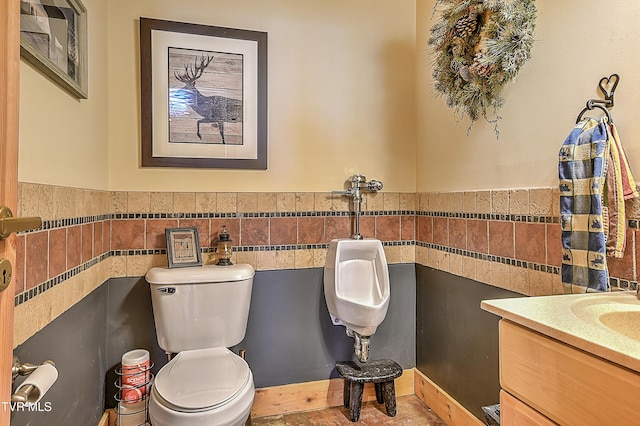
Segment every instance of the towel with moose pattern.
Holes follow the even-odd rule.
[[[606,120],[597,120],[590,118],[579,122],[566,139],[559,153],[560,214],[562,235],[562,282],[566,292],[577,293],[592,291],[607,291],[609,287],[606,253],[605,227],[603,223],[603,190],[606,179],[606,171],[609,146],[607,142],[609,135]]]

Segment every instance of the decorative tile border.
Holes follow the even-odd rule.
[[[336,232],[344,235],[345,219],[353,217],[346,200],[326,193],[183,193],[108,192],[22,183],[20,206],[23,214],[44,216],[41,230],[20,233],[18,255],[24,258],[28,249],[27,239],[41,237],[40,244],[44,244],[42,233],[47,233],[46,267],[50,270],[54,264],[56,242],[49,241],[56,234],[64,234],[66,249],[80,250],[90,244],[91,260],[82,253],[82,261],[62,273],[26,288],[26,279],[22,270],[22,287],[16,295],[16,306],[29,300],[111,257],[115,259],[166,255],[166,248],[161,246],[160,228],[156,229],[155,243],[150,240],[146,221],[165,220],[175,221],[178,227],[181,221],[234,220],[236,229],[234,253],[246,259],[256,259],[246,254],[271,252],[296,252],[303,258],[316,256],[316,264],[322,253],[308,254],[304,252],[327,250],[328,244],[327,221],[324,225],[321,240],[311,243],[293,240],[293,234],[300,235],[299,223],[293,224],[295,231],[286,227],[286,219],[335,219],[343,221]],[[480,272],[469,273],[459,262],[474,262],[473,267],[480,271],[488,268],[484,263],[532,271],[557,277],[560,271],[559,262],[549,264],[548,232],[555,239],[556,228],[560,225],[553,188],[539,188],[527,190],[472,191],[448,193],[381,193],[366,197],[362,218],[365,222],[364,236],[382,238],[385,248],[414,248],[414,263],[427,264],[423,250],[451,257],[451,263],[445,268],[448,272],[461,274],[481,282],[487,282]],[[612,285],[622,289],[637,288],[637,253],[635,236],[640,234],[640,202],[634,202],[630,207],[631,215],[627,225],[632,239],[629,250],[632,260],[613,260],[611,264],[616,273],[611,279]],[[531,261],[515,240],[516,224],[543,226],[545,237],[536,238],[540,244],[545,244],[546,261]],[[492,223],[512,223],[513,257],[491,253],[492,238],[501,239],[490,232]],[[118,227],[129,221],[142,221],[139,247],[114,246],[114,235],[124,231]],[[478,251],[468,243],[472,229],[467,221],[487,221],[479,227],[486,248]],[[202,253],[213,253],[216,234],[213,221],[203,226],[209,231],[202,248]],[[431,236],[418,235],[421,218],[430,218]],[[243,231],[257,232],[264,244],[250,242],[251,238],[243,238]],[[284,263],[273,262],[268,264],[275,268],[292,263],[289,259]],[[290,244],[274,244],[273,240],[292,240]],[[277,235],[278,231],[289,232],[288,238]],[[25,264],[24,259],[19,259],[17,270]],[[436,231],[441,239],[446,237],[445,241],[434,240]],[[73,212],[86,212],[90,214],[73,216]],[[444,223],[447,229],[435,229]],[[252,226],[244,230],[243,224]],[[150,243],[159,247],[149,247]]]
[[[419,211],[415,213],[418,216],[451,218],[500,221],[523,222],[534,223],[559,223],[559,217],[549,216],[529,215],[507,214],[478,213],[458,212],[443,212]]]
[[[559,208],[557,188],[542,188],[538,189],[454,192],[450,193],[416,193],[419,208],[416,213],[417,263],[441,269],[488,284],[511,289],[529,295],[542,295],[527,289],[529,281],[539,280],[541,276],[529,277],[518,271],[528,270],[551,275],[554,283],[554,291],[561,287],[560,276],[561,254]],[[640,199],[626,201],[627,223],[627,249],[623,259],[608,258],[611,289],[637,289],[640,264],[640,249],[637,245],[640,240]]]
[[[41,229],[19,233],[18,238],[17,268],[24,269],[15,275],[19,281],[16,286],[17,293],[14,302],[17,307],[63,282],[110,258],[166,255],[166,247],[118,248],[114,247],[114,236],[123,229],[113,224],[141,221],[140,232],[146,247],[151,230],[146,227],[146,221],[165,220],[175,221],[177,227],[181,221],[200,220],[209,234],[204,238],[205,244],[201,249],[203,253],[211,253],[215,251],[213,224],[206,220],[221,220],[230,219],[237,221],[238,243],[242,240],[242,223],[256,219],[266,219],[264,232],[272,232],[269,228],[270,219],[280,219],[315,218],[321,219],[336,218],[343,220],[352,218],[353,214],[348,211],[299,211],[295,212],[204,212],[116,213],[44,220]],[[362,217],[375,218],[398,217],[394,223],[397,229],[392,233],[398,238],[407,233],[411,240],[383,241],[384,247],[410,247],[414,245],[415,212],[411,210],[393,210],[389,211],[364,211]],[[301,252],[327,249],[329,243],[324,241],[316,243],[237,245],[233,248],[235,254],[258,252]],[[86,249],[92,258],[70,268],[69,251],[74,250],[79,253]],[[33,280],[26,277],[26,271],[34,265],[44,265],[44,270],[38,275],[44,277],[44,281],[32,284]],[[410,218],[410,232],[403,232],[403,218]],[[54,267],[65,271],[47,279]],[[322,226],[321,238],[326,239],[325,229],[327,225],[325,222]],[[370,222],[368,232],[375,232],[375,222]],[[349,220],[337,230],[345,229],[348,234]],[[296,220],[294,235],[298,235],[298,224]],[[85,252],[77,256],[86,257]]]
[[[112,253],[106,253],[89,261],[79,266],[67,271],[32,288],[15,296],[14,301],[14,306],[17,306],[28,301],[63,282],[68,280],[87,270],[110,257]]]
[[[220,213],[217,212],[209,213],[202,212],[198,213],[120,213],[108,215],[110,219],[127,220],[125,219],[210,219],[231,218],[235,219],[242,218],[284,218],[307,217],[354,217],[353,212],[343,211],[303,211],[301,212],[242,212]],[[380,216],[412,216],[416,215],[416,211],[370,211],[362,212],[361,215],[366,217],[371,216],[375,217]]]
[[[609,280],[611,288],[616,288],[622,290],[631,290],[636,291],[638,288],[638,281],[633,281],[612,277],[611,276]]]
[[[418,242],[417,246],[436,250],[448,253],[490,262],[500,263],[512,266],[559,275],[560,273],[560,267],[555,266],[540,264],[533,262],[529,262],[517,259],[483,253],[475,252],[468,250],[445,246],[430,243]]]
[[[328,242],[320,244],[306,244],[284,245],[270,245],[248,246],[233,246],[233,253],[246,252],[271,251],[315,250],[326,250],[329,246]],[[128,256],[151,255],[167,255],[167,249],[142,249],[140,250],[115,250],[111,251],[111,255],[116,256]],[[416,245],[416,241],[382,241],[383,247],[412,246]],[[217,250],[215,247],[201,247],[201,253],[213,253]]]

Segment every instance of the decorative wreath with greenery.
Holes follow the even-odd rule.
[[[470,129],[474,122],[481,117],[495,124],[500,117],[496,114],[504,101],[501,93],[505,85],[514,79],[521,67],[530,57],[535,27],[536,11],[534,0],[436,0],[434,14],[440,9],[440,19],[431,29],[429,44],[436,52],[433,74],[436,92],[446,98],[447,105],[463,116],[467,115],[471,121]],[[489,119],[489,111],[494,118]]]

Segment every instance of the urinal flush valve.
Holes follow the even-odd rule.
[[[362,203],[363,199],[362,195],[362,191],[366,191],[373,193],[382,190],[383,186],[382,182],[374,179],[367,181],[365,176],[358,174],[351,176],[348,180],[350,187],[343,191],[332,191],[333,194],[350,197],[352,200],[354,215],[354,231],[351,238],[356,239],[362,239],[360,232],[360,216],[362,209]]]
[[[358,174],[356,174],[351,176],[348,180],[350,187],[345,191],[345,195],[353,197],[356,196],[360,196],[360,191],[364,190],[373,193],[382,190],[383,186],[382,182],[374,179],[367,181],[365,176]]]

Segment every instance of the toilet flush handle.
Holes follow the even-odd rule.
[[[174,287],[161,287],[156,290],[159,292],[167,294],[175,294],[176,292],[176,288]]]

